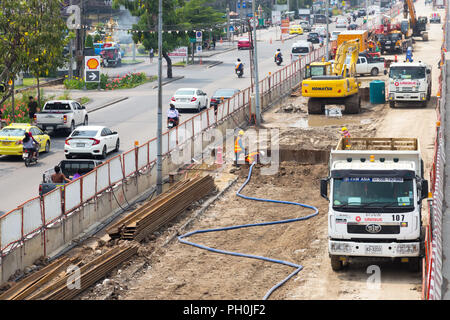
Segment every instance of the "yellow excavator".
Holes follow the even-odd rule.
[[[355,114],[360,112],[360,108],[361,98],[359,92],[360,83],[356,80],[356,65],[359,54],[359,39],[345,41],[338,47],[333,65],[330,61],[314,62],[306,66],[305,76],[302,82],[302,95],[308,98],[308,114],[323,114],[325,110],[325,105],[329,104],[338,105],[345,105],[344,114]]]

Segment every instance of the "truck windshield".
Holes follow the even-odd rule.
[[[393,79],[421,79],[425,78],[425,67],[410,67],[406,66],[402,67],[398,66],[400,67],[391,67],[389,74],[389,77]]]
[[[373,178],[364,177],[356,178],[343,178],[339,179],[335,178],[333,181],[333,197],[332,201],[334,209],[351,209],[348,211],[355,211],[353,209],[368,211],[366,209],[374,208],[379,212],[380,208],[384,209],[410,208],[414,206],[414,191],[412,179],[375,177]]]
[[[51,111],[49,110],[60,111],[66,111],[71,110],[70,105],[67,103],[53,102],[55,103],[47,103],[44,108],[45,111]]]

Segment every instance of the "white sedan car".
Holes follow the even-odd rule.
[[[180,111],[186,109],[194,109],[200,112],[202,108],[207,108],[208,104],[207,94],[201,90],[197,88],[182,88],[177,90],[171,99],[170,103],[175,105],[176,109]]]
[[[80,126],[73,131],[65,141],[65,145],[64,150],[66,159],[70,159],[74,156],[82,156],[80,157],[91,156],[98,157],[105,159],[108,153],[118,151],[120,146],[120,141],[118,133],[110,130],[109,128],[102,126]]]
[[[340,19],[337,19],[336,24],[336,28],[346,28],[347,26],[347,19],[342,18],[338,18]]]

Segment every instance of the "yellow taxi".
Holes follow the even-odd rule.
[[[22,141],[26,132],[30,132],[36,141],[40,143],[40,148],[39,152],[49,152],[51,143],[49,135],[45,133],[37,127],[26,123],[13,123],[0,130],[0,155],[22,155],[23,149]]]
[[[303,30],[301,26],[299,25],[294,25],[289,28],[289,34],[301,34],[299,35],[303,34]]]

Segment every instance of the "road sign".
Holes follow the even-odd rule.
[[[202,53],[202,45],[200,44],[201,45],[197,45],[196,48],[196,53]]]
[[[202,42],[202,31],[197,31],[196,34],[196,42]]]
[[[100,82],[100,71],[86,71],[86,76],[85,81],[86,83],[91,82]]]
[[[196,43],[197,42],[196,38],[189,38],[191,44],[192,43]]]
[[[345,1],[342,1],[342,6],[345,7],[346,3]]]
[[[253,18],[250,18],[250,23],[253,28],[258,26],[259,22],[255,17],[251,17]]]
[[[85,82],[87,83],[92,82],[96,83],[100,82],[100,56],[85,56]]]

